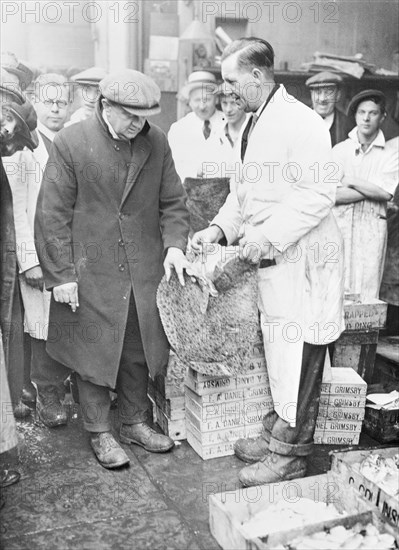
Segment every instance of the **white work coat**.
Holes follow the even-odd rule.
[[[191,112],[171,125],[168,135],[168,139],[175,165],[176,170],[182,182],[187,178],[197,178],[202,169],[202,163],[207,160],[206,155],[206,142],[224,125],[224,117],[221,111],[216,110],[210,119],[210,126],[211,134],[207,141],[203,134],[203,129],[204,121],[199,118],[194,112]]]
[[[20,288],[25,312],[24,321],[24,330],[37,339],[47,339],[51,293],[45,290],[43,292],[28,285],[23,273],[32,267],[39,266],[39,262],[35,246],[33,229],[37,200],[42,181],[43,172],[48,159],[48,154],[43,140],[39,132],[37,132],[39,143],[37,148],[32,152],[26,148],[7,159],[10,188],[12,189],[14,218],[16,233],[17,257],[20,273]]]
[[[336,184],[328,130],[319,116],[287,93],[281,85],[261,115],[250,136],[243,164],[237,156],[235,185],[226,202],[212,223],[221,227],[230,245],[236,241],[241,231],[248,225],[258,227],[265,243],[272,243],[276,265],[260,269],[258,273],[258,305],[261,315],[262,330],[274,407],[280,417],[295,426],[303,347],[304,342],[319,345],[326,345],[336,340],[344,329],[343,302],[343,261],[342,238],[331,210],[335,202]]]

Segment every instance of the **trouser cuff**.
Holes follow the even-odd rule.
[[[83,426],[85,430],[92,433],[101,432],[106,432],[111,431],[111,424],[109,423],[93,423],[83,422]]]
[[[287,456],[306,456],[312,453],[313,447],[313,443],[303,444],[291,444],[283,442],[277,439],[270,435],[269,444],[269,450],[276,453]]]

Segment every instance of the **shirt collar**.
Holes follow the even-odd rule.
[[[119,136],[117,135],[108,119],[107,115],[104,109],[103,108],[101,115],[102,113],[102,117],[106,124],[109,131],[111,135],[114,139],[120,140]]]
[[[54,139],[56,133],[49,129],[43,124],[39,121],[37,121],[37,130],[46,137],[52,142]]]
[[[384,148],[385,146],[385,138],[383,133],[381,129],[379,129],[377,136],[364,153],[366,153],[370,151],[373,147],[379,147]],[[348,135],[351,140],[356,144],[357,148],[361,150],[361,145],[358,138],[357,127],[356,125],[349,133]]]

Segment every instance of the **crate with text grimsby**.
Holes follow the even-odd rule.
[[[186,426],[187,440],[193,449],[205,460],[234,454],[233,445],[238,438],[256,437],[261,432],[263,416],[273,408],[273,402],[271,396],[263,350],[263,346],[257,345],[247,363],[247,372],[235,377],[219,376],[209,376],[189,368],[186,378]]]
[[[361,377],[351,368],[331,368],[331,381],[322,383],[319,410],[314,437],[314,444],[347,445],[354,445],[358,444],[365,413],[365,409],[367,385]]]
[[[377,299],[360,302],[359,297],[353,296],[353,300],[345,300],[344,304],[345,330],[334,344],[334,349],[332,361],[332,367],[344,367],[354,369],[366,382],[371,383],[373,375],[379,332],[379,330],[385,326],[387,311],[387,303]]]

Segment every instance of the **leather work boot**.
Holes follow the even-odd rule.
[[[235,455],[241,460],[245,462],[252,463],[260,461],[266,457],[269,451],[269,445],[272,429],[278,417],[277,413],[275,411],[271,411],[265,415],[263,419],[263,426],[261,434],[256,438],[249,438],[247,439],[243,438],[236,441],[234,448]]]
[[[52,386],[38,390],[36,406],[36,410],[40,419],[46,427],[51,428],[67,424],[68,416],[67,412],[60,400],[56,387]]]
[[[122,424],[120,431],[120,442],[129,444],[132,443],[142,446],[146,450],[150,452],[161,453],[169,451],[174,445],[174,440],[165,435],[158,433],[143,421],[142,423],[132,424]]]
[[[306,473],[306,468],[307,462],[306,457],[288,456],[277,454],[270,451],[267,456],[262,460],[244,468],[239,473],[239,479],[243,486],[247,487],[252,486],[279,482],[304,477]]]
[[[104,468],[111,469],[118,468],[130,463],[130,460],[126,453],[118,443],[110,432],[100,432],[98,433],[92,433],[90,439],[91,446],[99,462]]]

